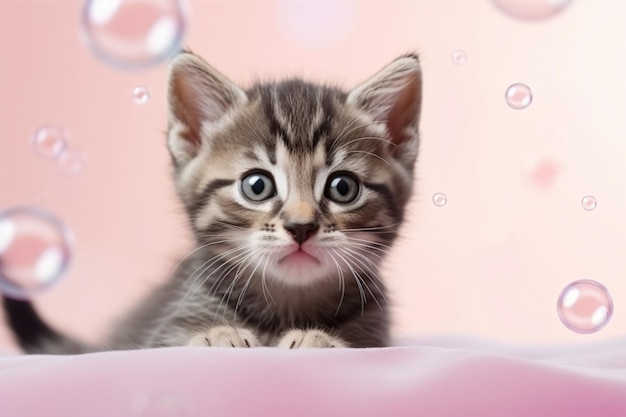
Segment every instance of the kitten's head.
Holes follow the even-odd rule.
[[[305,285],[360,271],[373,271],[396,235],[412,190],[413,170],[419,143],[418,127],[421,101],[421,70],[417,55],[403,55],[348,93],[330,87],[294,80],[255,85],[245,92],[196,55],[182,52],[171,64],[169,76],[169,121],[168,144],[172,156],[177,190],[189,214],[193,230],[199,243],[246,269],[287,285]]]

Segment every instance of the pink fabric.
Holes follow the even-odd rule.
[[[308,416],[409,417],[626,417],[626,339],[598,345],[543,348],[513,348],[476,341],[440,340],[421,341],[422,346],[398,346],[384,349],[282,350],[271,348],[249,349],[185,348],[102,353],[77,356],[27,356],[13,355],[0,357],[0,417],[86,417],[225,417],[234,416],[257,417]]]

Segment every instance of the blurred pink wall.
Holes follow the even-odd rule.
[[[399,334],[461,333],[522,342],[585,342],[626,334],[626,282],[623,277],[626,249],[626,116],[626,59],[622,49],[626,33],[626,3],[619,0],[575,1],[559,15],[540,21],[520,21],[503,14],[488,0],[327,1],[321,5],[334,14],[304,21],[293,1],[191,1],[191,20],[186,44],[237,81],[248,85],[253,79],[297,75],[353,86],[400,53],[413,50],[421,52],[425,77],[421,151],[416,195],[403,235],[386,266]],[[146,71],[120,71],[105,66],[91,55],[78,38],[79,0],[0,0],[0,210],[21,204],[37,204],[61,217],[73,229],[77,242],[74,261],[61,285],[36,300],[43,315],[56,326],[90,341],[102,336],[109,325],[154,284],[167,277],[178,258],[189,250],[184,218],[173,193],[165,143],[165,63]],[[556,315],[555,302],[565,284],[583,277],[597,280],[610,289],[616,308],[610,325],[594,335],[578,335],[564,327]],[[64,178],[53,165],[36,156],[28,143],[33,130],[45,123],[55,123],[70,131],[72,144],[87,152],[85,172],[74,178]],[[518,81],[531,86],[535,98],[526,110],[513,110],[504,103],[505,87]],[[152,98],[144,105],[134,105],[129,92],[137,85],[147,86]],[[597,210],[583,211],[579,200],[587,194],[597,197]],[[453,65],[450,53],[458,48],[468,55],[465,65]],[[438,191],[448,196],[446,207],[435,207],[430,198]],[[10,345],[8,333],[0,326],[0,347]]]

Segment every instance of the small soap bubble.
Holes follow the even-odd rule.
[[[188,14],[187,0],[87,0],[84,4],[82,16],[82,37],[93,54],[108,65],[130,69],[150,67],[161,62],[180,51],[187,26]]]
[[[517,110],[526,109],[531,103],[533,99],[532,93],[530,87],[524,84],[520,83],[516,83],[509,86],[506,91],[505,94],[506,103],[512,108]]]
[[[565,9],[573,0],[491,0],[497,8],[509,16],[520,19],[531,20],[545,19],[553,16]]]
[[[597,202],[595,198],[595,197],[589,195],[582,197],[581,204],[584,210],[590,211],[594,210],[597,206]]]
[[[139,87],[135,87],[132,91],[132,97],[135,104],[140,105],[147,103],[150,97],[149,91],[145,87],[141,86],[137,86]]]
[[[52,160],[57,159],[62,152],[67,148],[67,134],[63,128],[55,125],[44,125],[37,129],[31,137],[31,144],[36,154],[46,159]]]
[[[435,206],[442,207],[446,205],[447,203],[447,196],[443,193],[435,193],[432,198],[433,203]]]
[[[84,153],[80,149],[74,148],[68,148],[61,153],[57,159],[57,165],[60,171],[64,174],[73,176],[80,174],[84,171],[86,160]]]
[[[451,52],[451,59],[454,64],[457,65],[464,65],[467,61],[467,57],[464,51],[458,49]]]
[[[560,294],[557,303],[557,312],[561,321],[566,327],[575,332],[585,334],[597,332],[606,326],[610,320],[613,313],[613,301],[607,289],[601,284],[592,280],[578,280],[567,285]]]
[[[49,288],[58,282],[66,271],[71,259],[71,248],[73,240],[69,231],[56,217],[40,209],[33,207],[19,207],[0,212],[0,291],[10,297],[20,299],[26,299]]]

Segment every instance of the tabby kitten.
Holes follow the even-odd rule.
[[[395,239],[413,188],[413,172],[419,144],[418,126],[421,102],[421,71],[418,56],[411,54],[400,57],[348,93],[297,79],[255,85],[247,91],[236,85],[199,57],[184,51],[171,62],[168,81],[169,125],[167,141],[172,160],[176,188],[186,210],[197,245],[195,250],[181,261],[170,281],[153,293],[118,326],[104,346],[86,346],[47,327],[29,303],[4,299],[10,323],[25,351],[63,353],[189,345],[236,347],[273,346],[292,348],[323,347],[381,347],[389,344],[389,319],[384,284],[379,274],[379,264]]]

